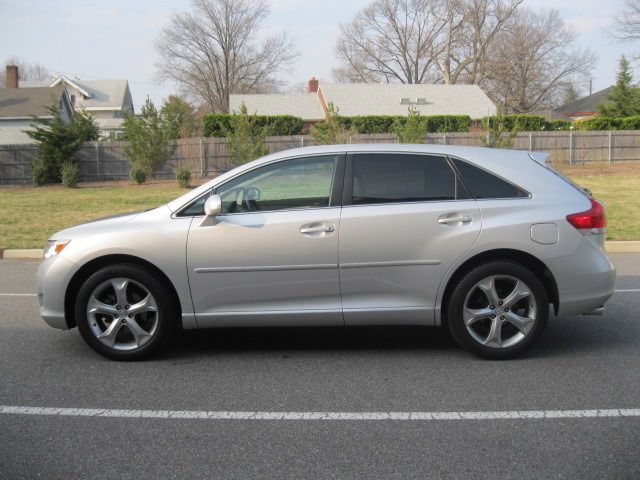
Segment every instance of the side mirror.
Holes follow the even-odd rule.
[[[219,215],[222,211],[222,204],[221,197],[216,194],[212,194],[206,201],[204,205],[204,209],[205,215],[209,217],[213,217]]]

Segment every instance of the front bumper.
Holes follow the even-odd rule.
[[[65,292],[74,272],[74,264],[63,257],[59,254],[42,261],[37,272],[37,294],[40,315],[45,322],[53,328],[62,329],[69,329],[65,316]]]

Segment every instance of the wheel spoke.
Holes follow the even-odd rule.
[[[485,294],[490,305],[497,305],[499,301],[499,296],[496,289],[495,282],[495,277],[489,277],[477,283],[477,287]]]
[[[502,336],[501,332],[502,326],[502,321],[498,318],[494,318],[491,323],[491,327],[489,333],[483,343],[486,346],[502,348]]]
[[[130,314],[134,315],[145,312],[157,312],[157,306],[152,296],[149,293],[144,299],[137,303],[130,306],[128,312]]]
[[[490,317],[494,312],[488,308],[476,309],[465,307],[463,311],[463,317],[465,325],[469,326],[479,320],[485,319]]]
[[[512,311],[505,313],[505,322],[508,322],[515,326],[523,335],[527,335],[530,331],[535,323],[535,319],[518,315]]]
[[[116,278],[111,280],[111,284],[114,290],[116,295],[117,303],[123,308],[128,303],[127,296],[127,291],[129,280],[120,278]]]
[[[101,314],[99,313],[115,316],[119,315],[119,313],[114,305],[110,305],[100,301],[93,295],[88,302],[87,310],[88,314]]]
[[[151,336],[149,332],[145,331],[137,322],[134,318],[128,318],[127,321],[127,326],[131,332],[134,338],[137,347],[139,347],[148,341]]]
[[[532,295],[527,286],[521,281],[517,280],[512,291],[509,294],[503,301],[504,306],[511,308],[520,301]]]
[[[110,347],[114,346],[118,333],[122,327],[122,320],[119,318],[113,320],[106,330],[101,334],[96,337],[105,344]]]

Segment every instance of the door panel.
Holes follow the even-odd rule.
[[[362,161],[361,166],[349,164],[347,170],[355,179],[351,186],[353,202],[361,205],[344,205],[340,225],[340,277],[344,318],[346,325],[386,323],[417,324],[432,324],[436,296],[442,279],[450,267],[473,243],[479,235],[481,224],[480,212],[474,199],[467,199],[454,173],[443,158],[421,159],[413,154],[403,169],[403,160],[409,156],[400,154],[384,154],[393,157],[394,172],[384,173],[388,159],[374,157],[368,162]],[[441,200],[425,201],[430,195]],[[405,197],[413,201],[396,201]],[[395,181],[397,186],[389,186]]]
[[[365,312],[372,309],[382,309],[399,310],[408,310],[402,314],[402,323],[430,324],[433,318],[433,310],[440,281],[451,266],[474,242],[480,231],[480,216],[475,200],[456,202],[440,202],[397,205],[356,206],[344,207],[340,227],[340,274],[345,324],[372,323]],[[473,218],[469,223],[445,224],[437,222],[440,216],[458,212]],[[380,312],[380,323],[393,323],[393,319]]]
[[[187,260],[193,301],[199,325],[222,323],[228,325],[229,321],[248,322],[252,324],[290,324],[294,314],[303,311],[316,311],[315,319],[310,319],[310,324],[342,324],[337,260],[338,244],[339,207],[323,209],[228,215],[218,217],[214,225],[199,224],[198,219],[194,220],[189,235]],[[305,226],[318,224],[332,231],[307,233],[300,232]],[[226,314],[234,312],[233,319],[222,319]]]
[[[199,326],[232,325],[287,325],[299,322],[306,325],[343,325],[338,268],[338,247],[340,206],[333,206],[340,194],[344,164],[335,154],[313,157],[289,159],[262,166],[230,180],[216,189],[222,200],[222,214],[216,217],[195,218],[191,225],[187,246],[187,265],[194,308]]]

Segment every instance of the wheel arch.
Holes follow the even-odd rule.
[[[178,315],[181,319],[182,307],[176,288],[164,272],[155,265],[148,261],[132,255],[116,254],[110,254],[93,259],[81,267],[72,277],[66,289],[64,302],[65,318],[68,328],[70,329],[76,326],[75,311],[74,305],[77,294],[83,283],[88,277],[97,271],[106,266],[118,264],[130,264],[140,266],[151,272],[167,289],[174,302]]]
[[[477,254],[458,266],[447,282],[444,292],[441,298],[440,320],[442,325],[446,320],[446,310],[448,301],[454,288],[457,283],[467,272],[480,265],[491,261],[506,260],[513,261],[529,269],[539,278],[543,285],[550,301],[553,305],[555,315],[559,310],[559,294],[556,281],[552,273],[546,265],[540,260],[534,256],[521,250],[509,249],[497,249],[490,250]]]

